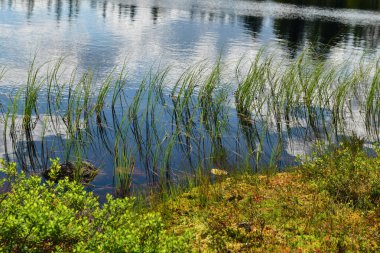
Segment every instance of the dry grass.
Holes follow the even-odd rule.
[[[194,234],[193,249],[205,252],[344,252],[348,251],[373,252],[379,250],[380,232],[380,216],[373,210],[364,210],[355,209],[348,204],[337,201],[325,191],[321,191],[318,185],[312,181],[305,181],[301,173],[281,173],[271,176],[261,176],[247,175],[233,176],[213,185],[203,186],[194,189],[160,205],[159,209],[165,220],[168,230],[180,234],[187,230]]]

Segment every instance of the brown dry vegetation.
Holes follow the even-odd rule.
[[[179,234],[190,231],[194,235],[193,250],[204,252],[269,252],[375,252],[380,250],[380,214],[378,189],[380,180],[380,159],[369,157],[361,151],[354,155],[349,148],[343,148],[304,164],[290,172],[264,176],[247,174],[228,177],[215,184],[205,184],[160,205],[158,209],[163,216],[168,230]],[[334,185],[335,178],[340,180]],[[355,168],[349,168],[348,162]],[[351,170],[349,175],[345,170]],[[322,173],[322,177],[317,173]]]

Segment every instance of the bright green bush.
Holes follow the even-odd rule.
[[[308,161],[300,167],[301,173],[309,180],[314,180],[321,189],[326,191],[333,197],[340,202],[349,203],[358,208],[367,209],[379,208],[380,198],[380,149],[376,150],[376,156],[371,157],[363,151],[362,143],[358,141],[349,142],[345,141],[339,148],[335,148],[324,154],[317,154],[316,158]]]
[[[114,199],[107,195],[107,203],[101,206],[93,194],[85,191],[82,185],[66,180],[59,181],[57,184],[51,181],[44,182],[40,177],[34,176],[26,177],[24,173],[17,174],[15,164],[6,165],[2,160],[0,170],[6,176],[0,183],[10,185],[11,189],[0,196],[0,251],[13,252],[109,252],[181,252],[188,251],[187,244],[188,236],[176,237],[165,232],[161,218],[158,213],[137,211],[133,210],[134,202],[133,198]],[[52,176],[60,168],[56,159],[53,163]]]

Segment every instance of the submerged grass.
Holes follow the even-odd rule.
[[[169,69],[148,72],[138,84],[127,79],[127,68],[124,64],[119,71],[113,70],[99,83],[91,70],[82,74],[74,72],[68,74],[61,70],[64,60],[58,60],[45,76],[41,74],[41,66],[37,66],[35,58],[31,64],[26,84],[19,89],[7,104],[3,103],[5,147],[11,146],[12,150],[6,150],[7,155],[14,154],[14,158],[25,171],[38,171],[47,169],[49,158],[60,156],[62,160],[80,162],[84,160],[100,165],[103,159],[108,157],[117,180],[123,188],[130,187],[135,171],[144,172],[148,181],[158,183],[162,186],[187,176],[196,176],[199,170],[209,171],[213,167],[231,171],[241,164],[257,173],[265,164],[273,167],[290,163],[285,149],[292,149],[294,144],[322,139],[328,144],[335,143],[345,136],[358,132],[369,141],[379,140],[380,114],[380,59],[367,58],[351,64],[338,64],[320,60],[305,50],[298,58],[285,64],[273,56],[266,56],[264,50],[259,53],[248,68],[241,61],[237,68],[235,77],[226,77],[221,59],[210,65],[204,62],[186,70],[176,81],[168,77]]]

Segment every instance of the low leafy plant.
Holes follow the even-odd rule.
[[[320,155],[313,159],[309,159],[306,163],[302,165],[300,171],[307,180],[314,180],[321,189],[326,191],[337,200],[344,203],[349,203],[356,207],[364,209],[370,209],[379,207],[380,197],[380,149],[376,148],[376,156],[370,157],[363,149],[363,143],[356,138],[352,141],[345,141],[341,143],[340,147],[334,148],[324,154]]]
[[[106,204],[101,206],[97,198],[90,192],[86,192],[81,184],[69,181],[67,178],[56,183],[52,181],[44,181],[38,176],[27,176],[23,173],[17,173],[15,164],[7,164],[2,160],[0,170],[5,176],[1,184],[8,184],[10,188],[0,197],[0,252],[7,252],[144,252],[185,252],[189,250],[187,243],[190,235],[176,236],[166,232],[160,214],[153,212],[134,211],[134,198],[115,199],[108,194]],[[59,171],[59,163],[53,160],[52,177]]]

